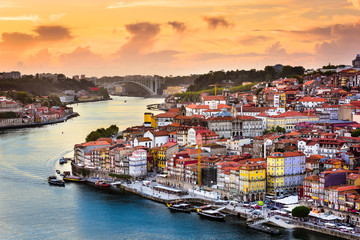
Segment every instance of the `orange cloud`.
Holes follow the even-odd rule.
[[[30,34],[18,32],[14,32],[10,33],[6,32],[3,33],[1,38],[0,47],[7,50],[22,50],[31,47],[44,41],[52,42],[71,39],[72,37],[68,28],[61,26],[53,25],[55,26],[37,26],[33,31],[37,34]]]
[[[40,40],[45,41],[54,41],[65,40],[73,38],[70,33],[70,29],[63,26],[53,25],[51,26],[39,26],[34,29],[34,33],[35,32],[39,35],[36,37]]]
[[[176,21],[170,21],[167,23],[171,26],[172,26],[173,29],[179,33],[181,33],[185,31],[186,29],[186,27],[185,23]]]
[[[211,29],[213,30],[219,27],[229,28],[232,24],[228,22],[225,18],[221,16],[213,17],[204,16],[203,19],[208,25],[209,29]]]
[[[147,22],[139,22],[141,23],[129,24],[125,25],[127,32],[131,35],[129,40],[121,47],[118,53],[121,55],[128,55],[139,54],[147,50],[153,46],[155,40],[154,40],[157,34],[159,34],[160,30],[160,25]]]
[[[315,49],[319,59],[326,61],[331,61],[335,64],[339,64],[348,63],[349,59],[354,58],[355,54],[360,52],[360,44],[359,46],[360,38],[360,21],[353,24],[337,24],[330,27],[330,35],[327,40],[326,40],[321,43],[316,44]]]

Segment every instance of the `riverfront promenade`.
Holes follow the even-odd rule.
[[[243,207],[238,202],[235,206],[233,200],[221,206],[226,207],[222,212],[244,218],[248,221],[265,223],[286,229],[303,228],[311,231],[315,231],[324,234],[346,239],[360,239],[360,235],[341,231],[336,229],[332,229],[317,225],[313,223],[305,222],[295,219],[278,215],[271,215],[271,210],[265,208],[259,210],[260,214],[256,215],[252,212],[250,207]],[[187,200],[191,202],[201,202],[205,204],[214,204],[217,199],[208,198],[202,195],[193,194],[193,193],[184,195],[180,197],[174,194],[170,194],[154,189],[155,186],[160,186],[156,182],[152,182],[150,178],[150,186],[144,186],[141,181],[136,181],[129,183],[121,183],[117,182],[117,186],[127,191],[132,192],[145,198],[158,202],[165,203],[176,200]]]

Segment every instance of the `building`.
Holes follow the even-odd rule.
[[[130,157],[129,158],[129,175],[133,177],[141,177],[146,175],[147,173],[147,151],[142,149],[140,149],[135,151],[134,151]]]
[[[352,61],[352,64],[354,68],[360,68],[360,54],[357,54],[356,58]]]
[[[283,153],[279,152],[274,152],[269,156],[267,158],[267,193],[276,197],[289,194],[296,193],[296,188],[302,185],[303,179],[305,175],[305,154],[301,152],[287,152]]]
[[[295,128],[298,123],[305,122],[317,122],[319,121],[319,117],[315,115],[306,115],[302,113],[294,111],[288,111],[279,115],[269,116],[271,117],[267,118],[266,125],[266,129],[276,128],[278,125],[286,130],[286,132],[290,132],[295,129]]]
[[[166,163],[169,158],[179,151],[179,146],[177,143],[173,143],[169,142],[168,143],[161,145],[157,153],[157,163],[154,165],[157,165],[157,169],[163,172],[164,171],[166,167]]]
[[[21,73],[17,71],[14,71],[10,72],[4,72],[0,73],[0,79],[20,79],[21,75]]]
[[[248,162],[239,168],[239,192],[242,197],[244,201],[256,201],[265,199],[266,191],[266,161],[260,161],[258,162]]]

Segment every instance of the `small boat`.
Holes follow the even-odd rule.
[[[257,224],[251,223],[253,224],[247,224],[246,227],[249,228],[260,231],[271,234],[272,235],[279,235],[280,233],[281,232],[277,229],[262,225],[263,224]]]
[[[190,204],[186,203],[182,203],[176,204],[168,203],[167,205],[170,210],[170,211],[174,211],[187,213],[191,213],[191,209],[192,209]]]
[[[70,175],[66,175],[68,176],[64,176],[63,179],[65,182],[85,182],[85,179],[78,176]]]
[[[205,217],[209,219],[220,221],[225,221],[225,219],[226,215],[221,213],[220,210],[222,209],[210,210],[204,210],[200,209],[199,208],[198,213],[200,216]]]
[[[96,186],[105,187],[110,187],[110,184],[107,183],[101,180],[97,181],[95,184]]]
[[[67,163],[67,158],[66,160],[63,156],[61,159],[60,157],[59,163],[62,164]]]
[[[61,186],[65,186],[65,182],[63,180],[59,180],[55,177],[57,176],[49,176],[48,178],[48,182],[50,185]]]

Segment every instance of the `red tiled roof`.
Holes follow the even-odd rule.
[[[311,97],[307,96],[302,98],[301,98],[297,101],[302,102],[327,102],[327,100],[323,98],[315,97]]]
[[[248,116],[242,115],[244,116],[238,115],[237,118],[241,120],[261,120],[259,119],[258,119],[252,116]]]
[[[173,118],[177,116],[179,114],[176,112],[165,112],[167,113],[162,113],[155,115],[155,118]]]
[[[223,95],[219,96],[204,96],[202,97],[204,101],[211,101],[213,100],[224,101],[226,100],[225,96],[221,96]]]

